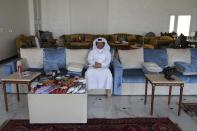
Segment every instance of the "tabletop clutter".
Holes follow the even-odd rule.
[[[54,77],[53,75],[47,75],[45,76],[41,76],[39,80],[34,82],[32,82],[31,87],[31,93],[40,94],[82,94],[86,92],[86,80],[84,78],[76,76],[71,76],[67,75],[67,76],[58,75]]]

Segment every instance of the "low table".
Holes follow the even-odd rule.
[[[19,88],[18,84],[27,84],[28,86],[28,90],[30,90],[30,86],[31,82],[35,80],[35,79],[41,75],[41,73],[37,72],[31,72],[29,76],[24,76],[21,74],[17,72],[15,73],[14,73],[10,75],[7,77],[1,79],[2,83],[3,92],[4,96],[5,108],[6,112],[8,112],[8,104],[7,99],[6,84],[8,83],[12,84],[16,84],[17,96],[17,100],[20,101],[19,92]]]
[[[87,92],[85,89],[83,93],[77,92],[69,92],[69,88],[73,88],[77,89],[81,84],[81,88],[84,87],[83,89],[87,88],[85,83],[75,82],[71,84],[70,80],[68,79],[72,79],[74,78],[66,77],[62,77],[62,79],[58,80],[40,80],[39,83],[43,83],[43,86],[39,87],[38,86],[36,90],[33,90],[36,87],[32,87],[31,93],[30,91],[28,94],[28,101],[29,117],[30,123],[34,124],[37,123],[87,123]],[[53,90],[61,90],[69,86],[71,86],[61,92],[57,92]],[[45,87],[47,87],[48,86],[48,87],[47,91],[44,91]],[[46,83],[49,83],[47,86]]]
[[[183,92],[184,82],[179,78],[175,76],[173,76],[171,77],[175,79],[173,80],[167,80],[164,76],[163,74],[146,74],[145,77],[146,82],[145,83],[145,97],[144,104],[146,104],[147,100],[147,95],[148,83],[149,81],[152,86],[151,104],[151,110],[150,114],[153,115],[154,98],[155,92],[155,87],[158,86],[169,86],[169,92],[168,101],[168,105],[170,105],[171,97],[171,93],[173,85],[174,86],[180,86],[179,105],[178,103],[178,116],[180,115],[181,111],[182,98]]]

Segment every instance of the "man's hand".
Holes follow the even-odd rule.
[[[101,63],[95,62],[94,68],[101,68]]]

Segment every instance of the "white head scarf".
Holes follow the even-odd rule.
[[[104,42],[104,47],[102,49],[98,49],[101,50],[111,51],[110,50],[110,46],[108,44],[106,39],[101,37],[98,38],[93,41],[93,50],[98,50],[97,46],[96,45],[97,42]]]

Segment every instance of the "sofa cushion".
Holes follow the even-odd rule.
[[[186,83],[190,83],[190,76],[188,75],[183,75],[182,73],[178,72],[176,74],[177,78],[178,77]]]
[[[5,77],[6,77],[14,73],[15,71],[16,73],[16,64],[17,60],[14,60],[10,62],[4,65],[3,64],[2,71],[2,76]],[[6,92],[11,92],[11,85],[12,84],[8,83],[6,85]]]
[[[191,61],[191,54],[190,49],[167,49],[168,59],[168,65],[170,66],[174,66],[174,62],[182,62],[189,63],[190,65]]]
[[[70,63],[80,63],[85,65],[86,63],[87,65],[87,58],[89,51],[88,49],[66,49],[66,60],[67,64]]]
[[[144,62],[152,62],[156,63],[162,68],[163,68],[168,65],[168,58],[166,49],[144,49]]]
[[[196,75],[183,75],[182,73],[178,72],[177,71],[176,76],[177,76],[181,79],[186,83],[197,83],[197,79]]]
[[[75,34],[74,34],[70,36],[70,41],[73,42],[81,42],[82,40],[81,35]]]
[[[28,68],[27,71],[35,72],[39,72],[44,73],[44,69],[42,68]]]
[[[136,42],[137,40],[136,35],[128,35],[127,40],[128,38],[128,42]]]
[[[48,60],[50,61],[46,60],[44,62],[44,72],[47,73],[53,71],[59,71],[59,69],[57,63],[54,61]]]
[[[120,60],[122,64],[124,70],[125,69],[138,69],[142,67],[142,64],[144,61],[143,49],[141,48],[139,49],[123,50],[118,50]]]
[[[93,36],[91,35],[85,35],[85,42],[92,42],[93,40]]]
[[[29,48],[25,49],[21,48],[20,51],[21,58],[23,58],[25,62],[25,66],[29,68],[43,68],[43,49],[39,48]]]
[[[160,40],[170,40],[170,41],[175,39],[171,38],[173,37],[167,36],[162,36],[161,35]]]
[[[118,41],[118,36],[116,35],[110,35],[110,42],[113,42]]]
[[[123,72],[122,82],[125,83],[143,83],[144,81],[144,72],[140,69],[124,69]]]
[[[184,75],[197,75],[197,67],[191,64],[183,62],[175,62],[175,64],[174,62],[175,66],[179,72],[180,72]]]
[[[162,71],[162,68],[160,66],[153,62],[146,62],[142,64],[142,70],[146,73],[158,73]]]
[[[190,49],[191,53],[191,63],[192,65],[196,65],[197,67],[197,49]]]
[[[189,76],[189,82],[186,83],[197,83],[197,79],[196,75],[193,75]]]
[[[90,44],[87,42],[71,42],[70,45],[73,46],[88,46]]]
[[[46,64],[50,64],[50,61],[52,65],[50,65],[54,67],[54,64],[58,64],[57,65],[59,69],[65,68],[66,64],[66,62],[65,49],[63,48],[55,48],[57,49],[53,48],[45,48],[44,51],[44,59],[43,57],[44,62],[44,66],[49,66]]]
[[[127,36],[125,35],[118,35],[117,40],[117,41],[121,42],[124,41],[128,41],[127,38]]]
[[[143,37],[143,43],[145,44],[150,43],[151,37]]]

